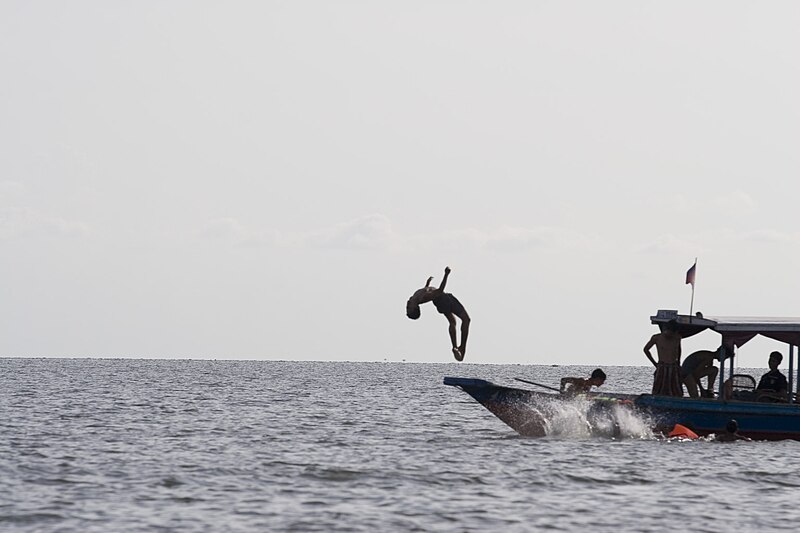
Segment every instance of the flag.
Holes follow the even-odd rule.
[[[696,264],[697,264],[695,260],[695,262],[691,268],[687,271],[686,276],[686,284],[691,284],[694,289],[695,284]]]

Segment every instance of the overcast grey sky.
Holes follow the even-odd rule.
[[[640,348],[655,330],[647,318],[661,307],[688,311],[691,292],[684,273],[699,256],[695,309],[710,315],[800,315],[800,31],[800,2],[340,1],[235,2],[165,1],[3,1],[0,7],[0,356],[70,356],[452,361],[444,318],[427,304],[417,322],[404,317],[407,296],[449,265],[453,270],[448,286],[474,318],[466,361],[479,363],[648,364]],[[686,350],[718,342],[712,337],[692,340]],[[745,366],[766,366],[758,349]]]

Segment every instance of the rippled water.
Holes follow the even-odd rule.
[[[800,516],[800,441],[717,443],[665,440],[635,432],[616,440],[567,431],[544,439],[523,439],[461,391],[441,384],[443,375],[483,378],[524,387],[514,376],[554,385],[562,375],[586,375],[588,368],[507,365],[54,359],[0,359],[0,531],[125,531],[148,530],[213,531],[430,531],[529,530],[662,531],[677,529],[700,531],[796,529]],[[652,370],[642,367],[608,367],[607,391],[640,392],[649,388]]]

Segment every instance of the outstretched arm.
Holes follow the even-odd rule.
[[[444,275],[443,279],[439,287],[438,291],[443,291],[446,285],[448,277],[451,271],[451,270],[449,266],[445,268]]]

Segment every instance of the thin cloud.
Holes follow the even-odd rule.
[[[640,246],[638,252],[646,254],[671,254],[696,255],[702,249],[701,245],[693,240],[684,239],[671,234],[665,234],[657,237],[653,240]]]
[[[740,215],[745,215],[754,214],[757,210],[757,204],[750,195],[742,191],[734,191],[718,197],[713,200],[712,204],[719,209],[727,213],[734,213]]]
[[[690,200],[687,196],[680,194],[673,194],[671,195],[666,195],[660,202],[667,211],[676,212],[687,212],[697,208],[697,202]]]
[[[739,240],[762,244],[788,244],[795,245],[800,244],[800,233],[792,232],[784,232],[766,229],[768,230],[759,230],[747,232],[738,236]]]
[[[239,220],[231,217],[224,217],[209,221],[203,228],[202,234],[209,239],[214,240],[233,242],[240,242],[246,240],[249,236],[250,232]]]
[[[333,248],[363,250],[375,250],[388,249],[396,243],[397,238],[393,232],[391,223],[386,216],[378,214],[372,214],[351,221],[338,224],[332,227],[313,231],[306,234],[300,235],[299,242],[312,247],[325,248]]]
[[[200,232],[201,237],[207,240],[215,242],[224,243],[236,246],[246,246],[275,245],[280,244],[282,240],[280,235],[277,231],[269,230],[258,231],[246,225],[236,218],[232,217],[222,217],[208,221],[202,228]]]
[[[504,227],[488,235],[485,247],[493,250],[512,251],[519,251],[532,250],[549,252],[563,250],[588,249],[592,247],[594,241],[583,234],[564,228],[543,226],[534,228]]]
[[[416,252],[416,251],[433,250],[447,251],[458,250],[477,250],[484,246],[487,239],[485,233],[474,229],[462,229],[458,230],[449,230],[435,233],[411,235],[404,240],[402,250]]]
[[[597,244],[595,239],[575,231],[564,228],[543,226],[531,228],[505,226],[492,230],[464,229],[429,234],[415,235],[408,239],[412,249],[457,249],[488,250],[494,252],[522,252],[526,251],[553,252],[572,250],[585,250],[595,248]]]
[[[237,246],[273,246],[299,248],[303,247],[316,248],[371,250],[386,249],[398,241],[392,230],[390,221],[384,215],[368,215],[363,217],[326,228],[322,228],[304,232],[281,232],[271,229],[264,230],[252,227],[233,217],[224,217],[213,219],[204,224],[199,233],[202,238],[209,241]]]
[[[674,212],[687,213],[693,213],[710,208],[719,214],[728,215],[735,214],[740,216],[755,214],[758,210],[758,204],[750,195],[743,191],[739,190],[734,190],[714,197],[691,197],[681,194],[674,194],[666,197],[662,202],[665,208]]]
[[[639,253],[657,253],[670,254],[701,255],[706,251],[715,249],[719,250],[728,248],[743,249],[747,246],[762,245],[771,245],[796,246],[800,245],[800,232],[788,232],[769,229],[763,229],[744,232],[739,232],[728,229],[722,229],[694,234],[689,238],[668,234],[662,235],[638,248]]]
[[[203,227],[201,234],[208,240],[238,245],[268,245],[285,247],[376,251],[405,252],[423,252],[429,250],[487,250],[493,252],[517,252],[526,251],[551,252],[592,249],[598,247],[596,239],[572,230],[556,227],[538,227],[530,228],[506,226],[490,230],[467,228],[420,234],[403,234],[396,232],[389,218],[381,214],[371,214],[349,221],[305,232],[256,231],[231,216],[212,220]]]
[[[12,239],[27,236],[40,235],[61,237],[87,235],[90,231],[90,227],[84,223],[50,215],[30,207],[0,207],[0,239]]]
[[[19,196],[24,192],[24,187],[21,183],[14,181],[4,180],[0,182],[0,202]]]

